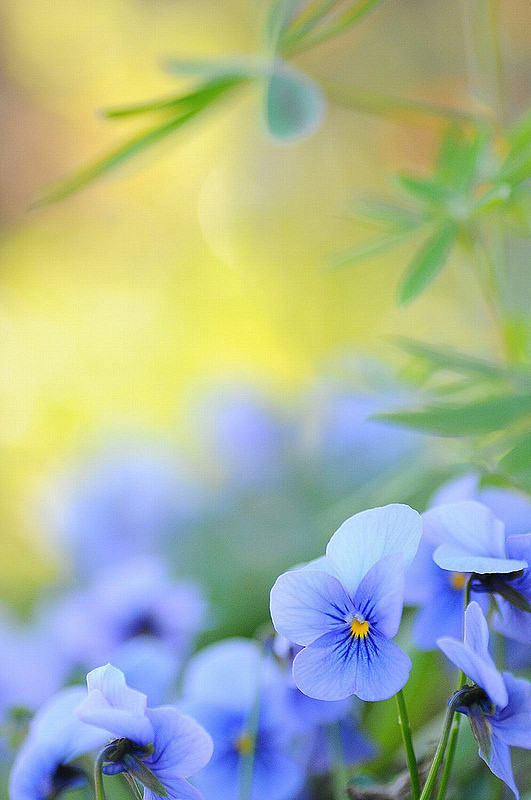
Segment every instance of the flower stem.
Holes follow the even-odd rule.
[[[349,778],[349,773],[346,767],[343,752],[339,723],[334,723],[326,728],[329,749],[331,761],[331,774],[334,800],[342,800],[346,797]]]
[[[102,771],[103,765],[109,755],[114,752],[116,748],[114,744],[111,744],[103,749],[98,755],[94,764],[94,776],[95,800],[106,800],[106,798],[103,783],[103,773]]]
[[[401,690],[395,695],[398,709],[398,720],[405,750],[410,777],[412,800],[419,800],[421,791],[417,763],[414,750],[409,719],[403,691]]]
[[[142,800],[143,796],[138,787],[133,777],[126,772],[122,773],[125,780],[128,784],[131,789],[136,800]]]
[[[444,756],[449,737],[455,710],[453,702],[451,701],[447,710],[442,734],[423,790],[419,800],[430,800],[438,775]]]
[[[438,793],[437,796],[437,800],[444,800],[446,794],[446,790],[449,778],[457,745],[460,721],[460,715],[456,714],[453,722],[448,745],[448,754],[444,766]]]

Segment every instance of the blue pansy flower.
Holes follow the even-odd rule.
[[[142,558],[125,562],[104,571],[87,590],[72,594],[61,600],[51,615],[54,636],[68,655],[73,665],[92,667],[96,664],[112,660],[116,651],[128,642],[139,637],[155,639],[166,644],[179,663],[188,655],[198,634],[207,627],[209,610],[202,588],[195,581],[187,580],[174,581],[170,576],[165,563],[155,558]]]
[[[531,553],[531,534],[505,537],[504,525],[487,507],[475,501],[463,501],[431,509],[423,515],[423,528],[426,539],[436,546],[432,557],[438,566],[454,573],[471,573],[470,586],[477,592],[494,594],[507,624],[503,626],[505,635],[527,641],[531,633],[531,577],[529,568]]]
[[[87,696],[85,687],[73,687],[61,691],[44,704],[31,722],[28,736],[17,756],[10,776],[9,791],[11,800],[54,800],[62,791],[86,784],[91,778],[75,760],[83,754],[103,746],[108,739],[108,733],[90,725],[85,724],[74,716],[74,711]]]
[[[286,703],[285,684],[281,674],[270,659],[264,657],[257,643],[243,639],[229,639],[206,648],[191,659],[183,683],[183,708],[201,722],[210,732],[214,741],[214,753],[211,761],[194,780],[207,800],[237,800],[247,769],[252,769],[250,788],[250,800],[287,800],[298,793],[304,783],[304,768],[291,754],[295,733]]]
[[[528,681],[514,678],[510,673],[499,674],[488,650],[489,634],[486,620],[478,604],[472,601],[465,612],[465,626],[464,641],[443,637],[438,641],[438,645],[448,658],[466,674],[475,685],[461,689],[462,703],[457,710],[469,717],[473,733],[480,746],[479,754],[495,775],[505,782],[518,799],[520,796],[514,780],[509,747],[514,746],[531,749],[531,685]]]
[[[206,765],[212,755],[212,741],[208,733],[194,720],[182,714],[173,706],[164,706],[148,709],[146,696],[128,687],[120,670],[108,665],[94,670],[87,675],[88,694],[76,711],[77,717],[87,723],[108,731],[113,740],[107,747],[103,770],[107,775],[125,771],[144,783],[144,800],[155,800],[160,797],[167,797],[173,800],[200,800],[201,795],[186,779]]]
[[[287,638],[304,647],[293,662],[293,675],[299,689],[311,697],[326,700],[339,700],[354,694],[364,700],[375,701],[389,698],[401,689],[407,681],[411,667],[411,660],[391,639],[397,634],[401,619],[404,590],[403,566],[409,564],[415,555],[421,535],[421,519],[417,512],[405,505],[391,505],[359,513],[347,520],[332,537],[327,547],[325,556],[300,569],[285,573],[278,578],[271,592],[271,616],[276,630]]]
[[[497,486],[480,486],[480,476],[475,473],[469,473],[443,484],[435,494],[430,503],[430,507],[459,502],[465,500],[475,500],[488,507],[494,513],[495,517],[504,523],[506,536],[525,533],[531,531],[531,501],[521,492],[513,488]]]

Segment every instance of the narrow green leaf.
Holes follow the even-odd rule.
[[[382,227],[402,230],[410,226],[419,226],[427,221],[426,215],[405,207],[394,204],[380,197],[365,196],[358,199],[355,204],[349,208],[349,213],[358,218],[365,220]]]
[[[154,773],[149,769],[143,761],[131,753],[126,753],[121,760],[124,766],[130,774],[138,780],[154,794],[166,798],[168,794],[164,786]]]
[[[152,112],[185,110],[190,111],[209,102],[217,97],[219,93],[242,81],[238,77],[221,77],[202,85],[197,89],[185,95],[175,95],[171,97],[121,107],[101,109],[101,114],[107,119],[115,119],[139,115]]]
[[[300,51],[308,49],[329,39],[342,34],[358,23],[381,3],[383,0],[356,0],[348,4],[352,6],[340,14],[333,16],[328,23],[325,22],[322,26],[315,28],[306,35],[297,40],[290,43],[286,42],[282,48],[282,53],[288,56],[292,56]]]
[[[399,289],[398,298],[400,304],[405,304],[410,302],[423,292],[441,271],[445,265],[458,234],[458,227],[454,222],[450,221],[445,223],[439,228],[434,233],[425,243],[413,259]]]
[[[413,176],[403,174],[396,177],[396,181],[399,187],[411,196],[420,201],[432,205],[439,206],[447,200],[448,196],[448,189],[435,178],[417,178]]]
[[[335,269],[347,266],[353,266],[369,258],[387,250],[418,231],[419,227],[416,225],[411,225],[392,233],[387,236],[377,238],[340,252],[331,258],[327,266],[328,269]]]
[[[220,87],[219,91],[206,97],[202,103],[197,103],[191,110],[180,113],[135,136],[109,153],[78,172],[52,186],[32,204],[33,208],[57,202],[66,198],[83,189],[91,183],[127,162],[140,153],[182,127],[227,90],[228,86]]]
[[[374,416],[378,420],[442,436],[456,436],[486,434],[501,430],[506,426],[531,416],[531,394],[527,392],[522,394],[514,394],[488,398],[470,402],[452,403],[430,406],[420,411],[402,411],[381,413]]]
[[[521,436],[519,440],[500,461],[499,466],[500,470],[529,491],[531,490],[531,431],[527,431]]]
[[[279,43],[282,48],[289,49],[292,45],[296,44],[300,41],[325,19],[328,14],[338,5],[341,0],[314,0],[314,2],[310,2],[291,23]]]
[[[472,209],[472,215],[477,216],[498,209],[507,204],[511,197],[511,187],[506,183],[502,183],[484,192],[474,203]]]
[[[483,359],[465,354],[451,348],[433,346],[428,344],[404,337],[398,337],[394,340],[411,355],[425,359],[438,369],[446,369],[454,372],[477,375],[496,380],[505,380],[513,377],[513,373],[502,366]]]
[[[486,719],[484,714],[477,704],[468,707],[467,715],[472,732],[475,740],[481,751],[481,753],[488,763],[490,758],[492,746],[491,741],[491,730],[490,725]]]

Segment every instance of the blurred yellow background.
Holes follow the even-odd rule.
[[[136,129],[128,123],[101,120],[94,109],[166,95],[187,84],[162,72],[161,61],[170,56],[225,56],[261,52],[260,28],[266,4],[255,0],[17,0],[3,5],[2,124],[4,151],[0,293],[0,433],[2,546],[0,595],[15,599],[55,573],[54,560],[43,537],[41,509],[50,480],[90,442],[114,428],[152,432],[186,444],[181,408],[194,391],[213,376],[240,375],[267,386],[276,396],[289,397],[302,389],[337,350],[360,350],[393,359],[389,335],[403,334],[456,345],[481,353],[496,352],[497,339],[472,277],[456,261],[419,301],[403,310],[394,305],[396,283],[417,241],[361,266],[331,273],[323,268],[328,255],[371,233],[345,214],[348,204],[363,190],[389,191],[387,179],[395,168],[424,170],[438,141],[434,132],[382,121],[330,106],[322,129],[306,141],[283,147],[265,139],[260,125],[258,96],[252,92],[172,137],[154,156],[54,207],[28,212],[28,202],[39,189],[104,151]],[[298,59],[297,63],[314,76],[447,103],[463,102],[467,80],[465,51],[459,27],[459,2],[403,0],[375,13],[353,32]],[[519,96],[519,66],[525,58],[524,2],[508,2],[504,28],[510,44],[508,72],[516,102]]]

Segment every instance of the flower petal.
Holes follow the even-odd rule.
[[[310,697],[326,700],[339,700],[354,694],[364,700],[375,701],[389,698],[403,687],[407,681],[411,667],[411,660],[397,645],[376,632],[364,639],[357,639],[351,636],[347,628],[347,632],[334,632],[325,634],[305,648],[296,656],[293,666],[293,675],[298,688]]]
[[[346,617],[352,609],[352,604],[338,579],[325,572],[303,569],[284,573],[278,578],[271,591],[270,602],[271,617],[276,630],[291,641],[301,645],[307,645],[323,634],[345,623]]]
[[[170,798],[170,800],[205,800],[198,789],[193,786],[187,781],[181,778],[175,778],[170,786],[166,787],[167,793],[166,798]],[[161,796],[154,794],[151,790],[144,786],[144,791],[143,800],[161,800]]]
[[[437,640],[437,644],[444,654],[475,683],[485,690],[491,701],[500,709],[505,707],[508,701],[507,692],[502,676],[497,670],[491,658],[480,655],[468,648],[463,642],[448,637],[444,637]]]
[[[491,723],[496,735],[508,745],[531,749],[531,683],[527,680],[515,678],[509,673],[502,673],[508,693],[508,704],[491,718]]]
[[[346,520],[330,539],[325,553],[346,589],[353,597],[363,577],[375,563],[385,556],[391,554],[402,554],[404,567],[411,562],[419,545],[421,534],[421,519],[419,514],[407,505],[393,504],[361,512]]]
[[[519,800],[520,795],[515,783],[513,773],[509,746],[503,742],[496,736],[492,736],[491,745],[491,753],[488,761],[479,749],[479,755],[487,764],[492,772],[505,783],[513,792],[517,800]]]
[[[211,736],[193,719],[180,713],[175,707],[165,706],[154,709],[147,709],[147,715],[151,722],[155,733],[154,744],[155,749],[153,755],[148,758],[145,763],[165,786],[170,786],[175,778],[188,778],[207,764],[213,753],[213,744]]]
[[[381,559],[369,570],[360,583],[354,598],[354,606],[361,615],[377,626],[378,631],[385,636],[391,638],[395,636],[398,631],[402,615],[404,588],[404,574],[401,555],[391,554]]]

